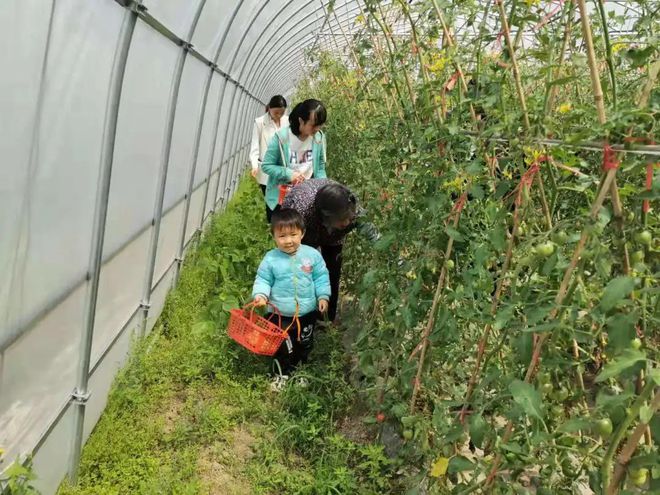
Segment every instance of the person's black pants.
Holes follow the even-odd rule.
[[[259,184],[259,186],[261,190],[263,195],[265,196],[266,186],[266,185]]]
[[[273,212],[281,208],[281,205],[277,205],[274,209],[270,209],[267,204],[266,207],[266,213],[267,223],[270,225]]]
[[[277,361],[283,375],[289,375],[296,369],[299,364],[306,363],[313,346],[314,330],[316,322],[316,312],[314,311],[299,317],[300,327],[300,335],[298,335],[298,326],[294,323],[289,330],[288,335],[289,338],[283,342],[274,357]],[[281,319],[281,327],[286,330],[293,321],[293,317],[283,317]],[[278,325],[280,321],[280,317],[273,313],[269,313],[265,317]],[[280,372],[275,362],[273,362],[273,372],[276,373]]]
[[[327,316],[330,321],[334,321],[336,317],[338,304],[342,262],[342,253],[343,245],[323,246],[309,245],[315,248],[320,248],[321,253],[329,272],[329,276],[331,288],[331,295],[329,303],[329,307]],[[318,313],[318,319],[323,320],[325,315]],[[306,244],[304,238],[302,244]]]

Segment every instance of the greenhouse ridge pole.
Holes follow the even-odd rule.
[[[83,333],[81,341],[77,385],[72,394],[72,401],[75,406],[74,412],[75,418],[74,422],[73,443],[69,468],[70,479],[74,484],[77,480],[83,437],[85,409],[89,396],[88,387],[90,361],[97,302],[106,223],[118,117],[127,59],[137,19],[137,13],[132,10],[126,10],[114,59],[106,110],[103,138],[100,161],[100,169],[93,228],[92,245],[89,267],[89,284],[85,300],[85,307]]]
[[[174,70],[166,118],[165,133],[161,158],[161,165],[158,175],[158,188],[154,208],[153,223],[148,254],[148,263],[144,282],[142,299],[140,305],[142,312],[139,337],[144,337],[146,333],[151,302],[151,297],[160,230],[163,214],[163,204],[168,171],[171,155],[171,150],[174,125],[182,76],[187,56],[191,47],[190,42],[193,36],[206,0],[200,0],[195,16],[192,22],[185,40],[181,46]]]

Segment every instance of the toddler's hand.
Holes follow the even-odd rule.
[[[318,304],[318,308],[321,313],[323,313],[327,312],[328,308],[328,301],[324,299],[321,299]]]
[[[254,299],[254,305],[257,307],[262,307],[267,305],[267,300],[264,296],[260,295],[256,295]]]
[[[254,178],[256,178],[258,173],[258,169],[251,169],[251,176]]]

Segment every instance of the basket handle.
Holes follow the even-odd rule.
[[[266,305],[269,306],[274,309],[274,311],[277,315],[279,320],[278,327],[281,328],[282,324],[282,316],[278,308],[273,304],[271,302],[267,302]],[[253,300],[243,307],[243,311],[250,310],[251,314],[253,314],[256,306],[256,304]]]

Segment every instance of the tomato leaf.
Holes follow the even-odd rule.
[[[567,433],[571,433],[576,432],[582,430],[588,430],[591,426],[591,421],[587,419],[581,418],[574,418],[565,422],[557,428],[557,432]]]
[[[654,414],[653,410],[650,406],[646,405],[642,405],[640,409],[639,414],[640,419],[642,423],[648,424],[651,420]]]
[[[606,287],[601,298],[600,307],[604,312],[606,312],[615,307],[617,303],[627,296],[633,291],[635,283],[633,278],[622,276],[611,280]]]
[[[652,453],[650,454],[642,455],[634,457],[629,464],[630,469],[639,469],[645,467],[652,467],[660,465],[660,454],[656,453]]]
[[[613,349],[615,354],[629,346],[631,340],[635,338],[635,325],[639,317],[639,312],[635,311],[627,314],[617,313],[607,320],[608,346]]]
[[[541,420],[543,419],[542,402],[539,392],[530,384],[519,380],[515,380],[509,385],[509,389],[512,394],[514,401],[521,406],[524,411],[527,415],[535,417]]]
[[[457,456],[452,458],[449,462],[448,471],[450,473],[455,473],[465,471],[469,471],[474,470],[475,466],[473,463],[466,458],[461,456]]]
[[[459,242],[463,241],[463,237],[461,233],[457,230],[451,227],[447,226],[445,230],[449,237],[450,237],[455,240],[453,241]]]
[[[469,425],[470,438],[473,444],[478,447],[481,447],[487,431],[488,425],[481,414],[475,414],[470,416]]]
[[[642,351],[631,349],[625,349],[622,353],[609,363],[605,365],[601,373],[596,378],[595,382],[601,382],[613,377],[617,376],[637,363],[646,360],[646,356]]]
[[[648,377],[654,381],[656,385],[660,385],[660,368],[654,368],[649,372]]]

